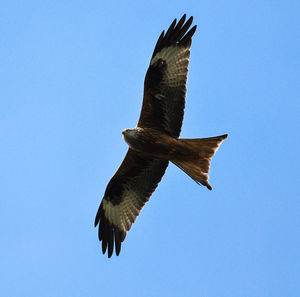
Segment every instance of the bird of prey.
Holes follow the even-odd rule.
[[[179,21],[175,19],[171,24],[166,33],[162,32],[158,39],[145,77],[144,86],[143,102],[139,120],[137,126],[132,129],[126,129],[122,131],[123,136],[129,147],[128,151],[118,170],[109,182],[95,218],[95,227],[99,224],[98,236],[102,244],[102,251],[104,255],[107,249],[109,259],[115,247],[116,256],[120,253],[122,243],[139,213],[158,185],[170,161],[181,169],[197,183],[212,189],[208,181],[208,175],[211,159],[223,140],[227,138],[227,134],[208,138],[186,139],[179,139],[184,113],[187,75],[192,37],[196,30],[196,25],[190,28],[194,17],[190,17],[186,22],[186,14]]]

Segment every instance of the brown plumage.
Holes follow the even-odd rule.
[[[123,130],[124,139],[129,144],[129,149],[121,165],[109,182],[95,219],[95,226],[99,225],[98,233],[99,239],[102,243],[102,252],[105,253],[108,249],[108,257],[111,257],[115,246],[116,256],[120,253],[122,243],[143,206],[149,199],[163,176],[170,160],[195,181],[211,190],[212,188],[208,182],[208,173],[211,159],[223,140],[227,138],[227,134],[215,137],[195,139],[179,139],[184,113],[187,75],[192,37],[196,30],[196,25],[189,29],[193,20],[192,16],[186,21],[186,14],[177,22],[175,18],[166,33],[162,32],[156,44],[144,82],[144,97],[140,117],[136,128]]]

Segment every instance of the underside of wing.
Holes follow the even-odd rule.
[[[108,248],[108,257],[111,257],[114,247],[117,255],[119,255],[122,243],[135,220],[142,208],[148,200],[160,181],[168,165],[168,161],[146,157],[130,149],[129,149],[126,156],[117,172],[110,181],[106,189],[105,194],[98,210],[95,220],[95,226],[99,225],[99,229],[98,233],[99,239],[102,243],[102,249],[103,255]]]
[[[185,103],[186,87],[189,60],[192,37],[196,29],[196,25],[189,29],[194,18],[190,17],[186,22],[186,14],[177,23],[176,18],[172,23],[166,33],[162,32],[156,44],[150,64],[146,74],[144,85],[144,95],[143,104],[140,117],[138,124],[139,127],[147,127],[157,129],[173,137],[179,137],[183,119]]]

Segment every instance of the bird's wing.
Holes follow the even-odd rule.
[[[178,137],[180,133],[183,119],[185,103],[186,87],[189,60],[192,37],[196,29],[195,25],[189,30],[194,17],[190,17],[185,23],[186,15],[184,15],[176,25],[176,18],[170,26],[166,33],[162,32],[156,44],[150,64],[146,74],[144,85],[144,96],[142,108],[138,124],[139,127],[147,127],[157,129],[173,137]]]
[[[122,163],[117,171],[110,181],[106,189],[105,194],[97,213],[95,220],[95,226],[99,225],[99,233],[98,231],[99,240],[102,241],[102,252],[105,253],[108,247],[108,257],[111,257],[115,245],[116,254],[120,254],[121,244],[125,238],[127,231],[129,231],[136,218],[144,205],[148,200],[160,181],[168,165],[168,161],[164,160],[145,157],[133,150],[129,149]]]

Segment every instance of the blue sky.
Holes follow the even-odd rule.
[[[300,143],[299,131],[300,105],[300,1],[174,1],[170,2],[152,1],[118,1],[8,1],[2,4],[0,12],[0,45],[1,67],[0,133],[2,141],[0,148],[1,177],[0,222],[1,241],[0,296],[91,296],[190,296],[218,297],[239,296],[300,296],[300,193],[299,189]],[[114,256],[110,259],[102,255],[93,222],[106,185],[124,157],[127,147],[121,136],[121,129],[136,126],[142,101],[143,81],[155,43],[161,31],[167,28],[175,17],[180,18],[184,12],[193,16],[198,27],[192,45],[185,116],[181,137],[205,137],[228,133],[229,137],[213,159],[210,177],[213,191],[200,187],[176,167],[170,165],[161,183],[128,234],[119,257]]]

